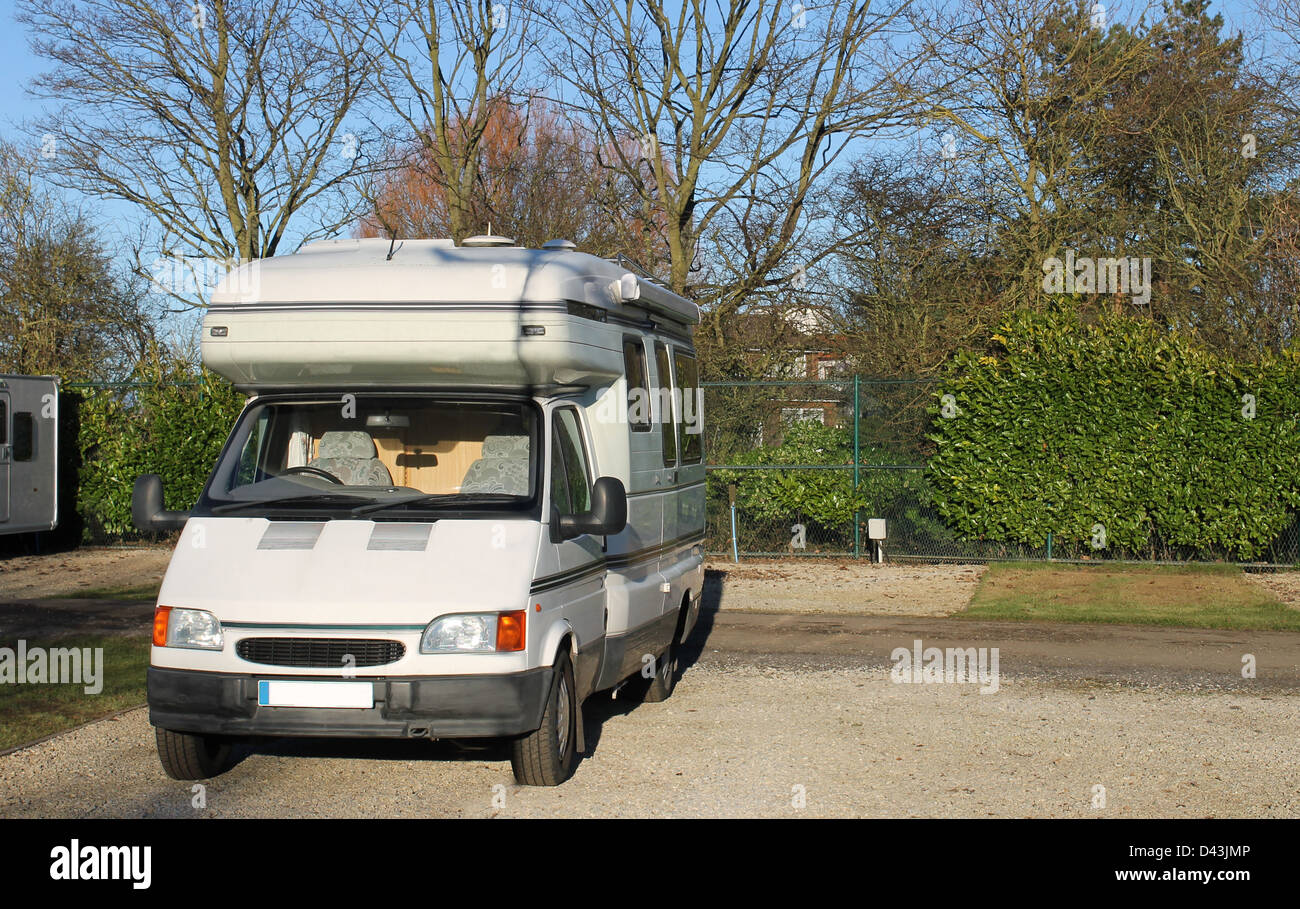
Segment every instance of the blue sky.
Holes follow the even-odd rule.
[[[15,21],[15,0],[0,0],[0,83],[4,90],[0,94],[0,136],[13,139],[19,138],[20,123],[41,113],[41,103],[26,96],[24,88],[28,80],[44,68],[43,63],[32,55],[28,47],[26,31]],[[1251,0],[1217,0],[1210,8],[1223,14],[1231,29],[1250,28],[1254,15]],[[100,225],[121,227],[128,226],[134,221],[134,213],[128,206],[94,202],[90,207]],[[1143,2],[1106,2],[1110,19],[1127,18],[1124,12],[1142,8]],[[815,10],[816,0],[808,5]]]
[[[0,98],[0,128],[5,136],[12,136],[16,131],[16,124],[26,117],[39,113],[39,106],[25,97],[25,82],[41,70],[41,65],[31,54],[28,48],[26,31],[14,20],[15,12],[15,0],[0,0],[0,86],[4,86]]]

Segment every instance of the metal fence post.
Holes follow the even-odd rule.
[[[860,480],[859,473],[860,454],[859,449],[860,391],[860,375],[854,374],[853,401],[853,430],[854,434],[853,443],[853,455],[854,459],[853,472],[853,495],[856,500]],[[854,558],[860,558],[861,554],[860,514],[856,506],[853,514],[854,530]]]

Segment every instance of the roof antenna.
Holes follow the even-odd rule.
[[[386,257],[386,261],[390,261],[392,259],[394,252],[394,247],[396,239],[396,232],[392,231],[390,234],[391,237],[390,242],[390,248]]]

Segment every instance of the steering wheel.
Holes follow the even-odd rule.
[[[281,475],[300,473],[306,473],[322,477],[337,485],[345,485],[341,479],[330,473],[322,469],[309,466],[295,466],[285,470]]]

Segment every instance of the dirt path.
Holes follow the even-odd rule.
[[[47,555],[0,557],[0,600],[12,600],[21,598],[76,597],[82,592],[141,587],[160,584],[172,552],[170,546],[133,548],[117,547],[86,547],[72,551]]]

